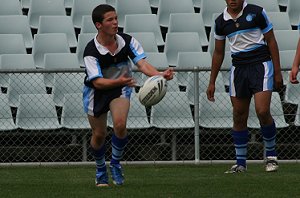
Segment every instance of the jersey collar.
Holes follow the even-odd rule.
[[[94,38],[94,42],[97,49],[101,55],[104,55],[108,53],[112,55],[113,56],[119,53],[124,46],[125,46],[125,42],[123,38],[120,35],[116,34],[116,40],[118,47],[113,55],[105,46],[104,46],[99,43],[96,38],[97,36],[97,34]]]
[[[233,19],[231,15],[228,13],[227,8],[227,6],[224,10],[223,15],[224,20],[227,21],[231,19]],[[244,1],[242,10],[240,12],[237,16],[238,19],[243,13],[244,8],[247,6],[247,2],[245,1]]]

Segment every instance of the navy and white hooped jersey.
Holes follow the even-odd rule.
[[[269,50],[264,39],[264,35],[262,34],[269,32],[273,27],[273,26],[266,14],[265,10],[261,7],[244,2],[242,11],[238,15],[234,20],[228,12],[226,7],[223,13],[219,15],[215,21],[215,32],[214,37],[218,40],[225,40],[227,36],[230,47],[233,61],[232,61],[235,66],[255,63],[267,61],[271,59]]]
[[[96,36],[88,43],[84,51],[83,57],[84,61],[86,75],[84,81],[83,97],[84,111],[90,115],[97,116],[108,111],[108,106],[111,100],[118,97],[123,97],[130,98],[132,88],[127,86],[123,86],[110,89],[106,90],[100,90],[95,88],[92,81],[98,78],[116,79],[124,74],[129,77],[133,76],[132,75],[132,66],[129,59],[130,58],[135,65],[139,60],[140,60],[146,57],[143,49],[139,42],[134,38],[127,34],[122,33],[118,33],[116,36],[116,40],[118,47],[113,55],[107,48],[103,46],[97,41]]]

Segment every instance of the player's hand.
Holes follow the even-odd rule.
[[[300,82],[297,80],[297,76],[299,69],[298,67],[292,67],[292,69],[290,73],[290,82],[293,84],[297,84]]]
[[[119,81],[121,85],[126,85],[130,87],[135,87],[136,85],[136,83],[135,79],[131,77],[127,77],[126,74],[121,75],[118,79],[118,81]]]
[[[166,80],[170,80],[173,79],[174,73],[173,68],[169,68],[163,72],[162,75]]]
[[[206,92],[207,95],[207,99],[212,102],[216,101],[215,100],[214,95],[215,89],[215,85],[213,84],[209,84],[209,85]]]
[[[282,72],[277,72],[279,73],[275,73],[274,77],[274,81],[275,85],[274,83],[275,89],[276,91],[280,91],[283,86],[283,79],[281,73]]]

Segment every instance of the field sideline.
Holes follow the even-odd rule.
[[[230,164],[208,165],[125,165],[124,168],[126,181],[125,185],[117,187],[111,184],[111,186],[106,188],[97,188],[94,184],[94,166],[50,166],[0,167],[0,197],[6,198],[15,197],[29,198],[36,197],[46,198],[51,197],[59,198],[76,197],[80,198],[91,197],[132,197],[136,198],[153,197],[157,198],[162,197],[166,197],[170,198],[175,197],[226,197],[230,198],[237,197],[272,197],[289,198],[300,197],[300,164],[280,164],[280,170],[276,173],[265,173],[262,164],[248,164],[248,173],[232,175],[224,174],[224,171],[230,167]]]

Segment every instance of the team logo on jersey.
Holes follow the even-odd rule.
[[[246,20],[249,22],[251,22],[256,15],[251,13],[250,13],[246,16]]]

